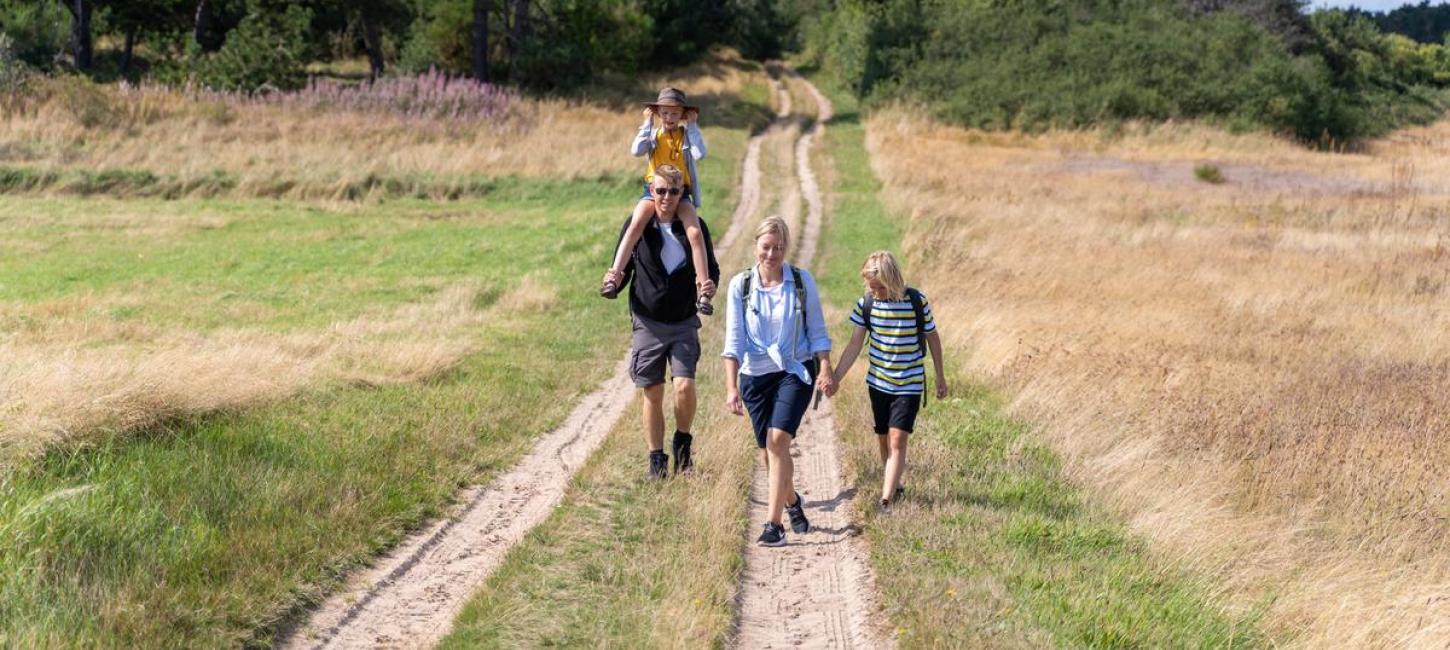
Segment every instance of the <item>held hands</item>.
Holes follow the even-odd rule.
[[[818,375],[816,382],[817,388],[827,397],[834,397],[839,387],[833,373],[828,371],[823,370]]]
[[[707,278],[706,279],[697,281],[697,290],[699,294],[708,297],[714,297],[717,289],[715,282]]]
[[[607,283],[613,281],[617,287],[622,284],[623,278],[623,272],[613,269],[609,269],[604,274],[601,280],[601,284]]]

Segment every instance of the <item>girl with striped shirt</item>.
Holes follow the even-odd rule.
[[[931,353],[935,373],[936,395],[939,400],[949,393],[944,371],[941,342],[929,304],[924,294],[906,286],[897,261],[889,251],[877,251],[868,257],[861,270],[867,294],[859,300],[850,318],[856,328],[840,359],[834,375],[837,385],[852,366],[864,345],[868,350],[869,366],[866,376],[880,455],[884,466],[881,505],[884,510],[897,498],[906,464],[907,441],[922,403],[926,377],[924,343]]]

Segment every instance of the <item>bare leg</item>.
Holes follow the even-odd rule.
[[[645,440],[650,451],[659,451],[663,450],[664,428],[663,401],[664,397],[664,383],[649,386],[643,389],[642,414],[645,427]]]
[[[890,457],[890,453],[888,441],[889,439],[888,435],[877,435],[878,449],[881,462],[884,467]]]
[[[677,429],[684,432],[690,432],[697,409],[697,393],[694,379],[688,378],[674,378],[674,414]]]
[[[778,525],[782,523],[782,511],[787,502],[793,500],[794,493],[793,484],[793,460],[790,455],[789,450],[792,440],[790,435],[783,430],[771,428],[768,432],[767,451],[769,455],[769,482],[770,486],[768,504],[769,521]]]
[[[892,427],[889,431],[890,456],[886,463],[883,482],[882,497],[883,501],[889,501],[893,498],[902,478],[906,466],[907,444],[909,435],[906,431]]]
[[[682,201],[678,211],[678,215],[686,229],[686,234],[691,246],[692,260],[697,280],[697,287],[702,287],[704,281],[710,278],[703,232],[694,206],[688,201]],[[697,289],[697,301],[703,305],[709,305],[714,292],[707,292],[701,289]]]
[[[647,223],[654,215],[654,205],[652,200],[639,200],[632,214],[630,223],[618,247],[609,271],[617,273],[622,273],[628,259],[641,237]]]

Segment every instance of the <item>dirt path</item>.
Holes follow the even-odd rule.
[[[855,521],[852,500],[856,488],[847,485],[841,471],[832,405],[825,399],[819,410],[809,411],[792,448],[796,485],[804,500],[814,530],[801,536],[788,531],[788,546],[777,548],[759,547],[753,540],[766,518],[767,478],[762,465],[757,467],[752,487],[744,572],[738,594],[739,617],[732,645],[741,648],[873,648],[893,645],[878,612],[873,581],[868,568],[866,549]],[[823,221],[823,201],[810,164],[810,150],[833,113],[830,102],[812,85],[802,80],[819,106],[819,120],[796,144],[796,166],[807,210],[794,262],[808,269],[814,260]]]
[[[412,536],[370,568],[353,577],[346,588],[326,602],[309,620],[283,637],[276,646],[283,648],[430,647],[446,636],[463,605],[504,558],[509,549],[546,518],[562,498],[570,479],[602,442],[634,398],[634,388],[628,376],[627,355],[599,388],[582,399],[561,427],[543,436],[516,466],[492,484],[466,489],[458,495],[459,510],[453,515]],[[722,260],[752,222],[761,200],[760,150],[765,137],[779,132],[791,110],[790,96],[778,79],[772,82],[780,100],[777,115],[769,127],[749,139],[742,174],[741,197],[730,226],[718,243]]]

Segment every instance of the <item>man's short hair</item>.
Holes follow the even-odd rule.
[[[654,173],[654,178],[662,178],[668,181],[671,187],[678,187],[682,185],[683,181],[683,174],[681,170],[673,165],[665,164],[655,168]]]

